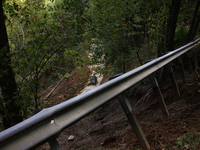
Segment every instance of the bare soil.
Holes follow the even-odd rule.
[[[180,96],[175,93],[172,86],[169,76],[165,74],[159,84],[170,115],[169,117],[164,117],[159,106],[156,96],[147,78],[141,83],[126,91],[126,93],[133,108],[135,114],[150,145],[152,150],[191,149],[200,149],[200,144],[197,142],[188,144],[180,143],[186,133],[193,133],[189,136],[194,141],[200,139],[198,132],[200,132],[200,79],[200,70],[196,70],[192,75],[186,72],[187,84],[183,84],[180,72],[180,68],[173,64],[173,68],[175,72],[175,76],[180,92]],[[117,98],[116,97],[97,110],[65,130],[61,133],[58,141],[62,150],[71,149],[109,149],[141,149],[141,147],[136,136],[133,131]],[[64,93],[45,103],[45,107],[51,106],[66,100],[66,97],[71,97],[69,93],[62,91],[69,85],[73,84],[71,80],[68,80],[63,83],[60,88],[57,89],[54,94],[59,93]],[[51,149],[47,143],[37,149]],[[76,137],[71,141],[67,141],[70,135]],[[104,79],[106,82],[108,79]]]
[[[58,104],[76,96],[76,95],[80,94],[80,91],[87,86],[88,80],[92,73],[92,71],[86,66],[88,65],[83,65],[83,67],[76,68],[75,70],[71,72],[70,76],[61,83],[52,93],[48,99],[44,101],[44,103],[43,108],[47,108]],[[55,85],[50,88],[48,88],[45,90],[41,92],[42,98],[45,98],[54,87]]]

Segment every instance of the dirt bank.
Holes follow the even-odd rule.
[[[129,97],[130,102],[146,136],[152,149],[190,149],[195,148],[199,149],[200,145],[196,144],[194,145],[188,144],[187,147],[181,146],[176,143],[185,133],[192,132],[200,132],[200,108],[199,110],[200,104],[200,91],[200,70],[196,70],[194,74],[191,75],[186,72],[187,84],[184,84],[181,79],[180,70],[177,66],[173,66],[175,71],[175,75],[181,96],[176,95],[173,89],[168,75],[164,76],[163,80],[159,82],[163,96],[170,114],[168,118],[163,116],[158,104],[157,99],[147,78],[140,86],[136,86],[127,91],[126,93]],[[116,97],[109,102],[88,116],[62,132],[58,140],[63,150],[70,149],[128,149],[141,148],[135,135]],[[72,142],[67,140],[70,135],[76,136]],[[38,149],[49,149],[48,143]],[[200,138],[199,134],[194,134],[192,138],[196,139]]]

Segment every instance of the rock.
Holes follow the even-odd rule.
[[[73,141],[74,140],[74,136],[72,135],[70,135],[68,139],[68,141]]]

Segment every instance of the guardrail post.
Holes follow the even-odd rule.
[[[48,142],[52,150],[61,150],[60,146],[56,138],[52,138],[54,139],[50,139]]]
[[[149,77],[154,90],[158,99],[159,104],[161,108],[162,112],[164,116],[169,116],[169,112],[168,111],[164,100],[161,92],[156,79],[154,75],[152,73]]]
[[[192,48],[193,58],[195,69],[196,69],[200,68],[198,66],[198,64],[195,51],[194,48]]]
[[[180,96],[180,93],[177,85],[176,80],[174,76],[173,70],[170,63],[166,65],[167,67],[167,68],[171,81],[176,94]]]
[[[118,97],[119,100],[121,105],[122,106],[125,113],[135,133],[141,145],[142,149],[149,150],[150,150],[150,147],[148,142],[143,132],[135,115],[134,114],[134,113],[130,104],[127,97],[126,98],[125,94],[120,94]]]
[[[190,53],[186,52],[187,61],[189,66],[189,71],[191,75],[193,72],[192,66],[189,54]]]
[[[133,129],[133,130],[137,137],[141,145],[142,149],[146,150],[150,150],[150,146],[143,132],[135,115],[134,114],[134,113],[130,104],[127,97],[126,97],[124,93],[123,93],[119,95],[118,94],[118,98],[121,105],[131,125]],[[122,75],[124,73],[119,73],[121,74],[118,74],[114,76],[109,78],[109,80],[111,80],[117,77]]]
[[[178,58],[179,67],[181,68],[181,74],[183,82],[183,83],[187,84],[187,79],[186,81],[185,73],[182,61],[181,56],[179,57]]]

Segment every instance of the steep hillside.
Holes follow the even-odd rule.
[[[141,84],[135,86],[126,92],[129,97],[130,102],[146,136],[152,149],[185,149],[200,148],[200,144],[198,144],[200,140],[200,136],[198,132],[200,132],[200,108],[199,110],[200,104],[200,70],[197,70],[191,75],[186,71],[187,84],[182,83],[179,67],[173,65],[174,70],[181,96],[176,95],[173,89],[168,75],[165,75],[159,83],[165,101],[170,114],[168,118],[163,116],[158,104],[157,99],[151,87],[151,85],[147,79]],[[62,132],[58,140],[62,149],[134,149],[141,148],[135,135],[127,119],[117,98],[115,98],[88,116]],[[74,135],[74,141],[68,141],[69,135]],[[49,149],[47,144],[45,144],[38,149]],[[193,143],[189,140],[185,140],[185,139],[192,139]]]

